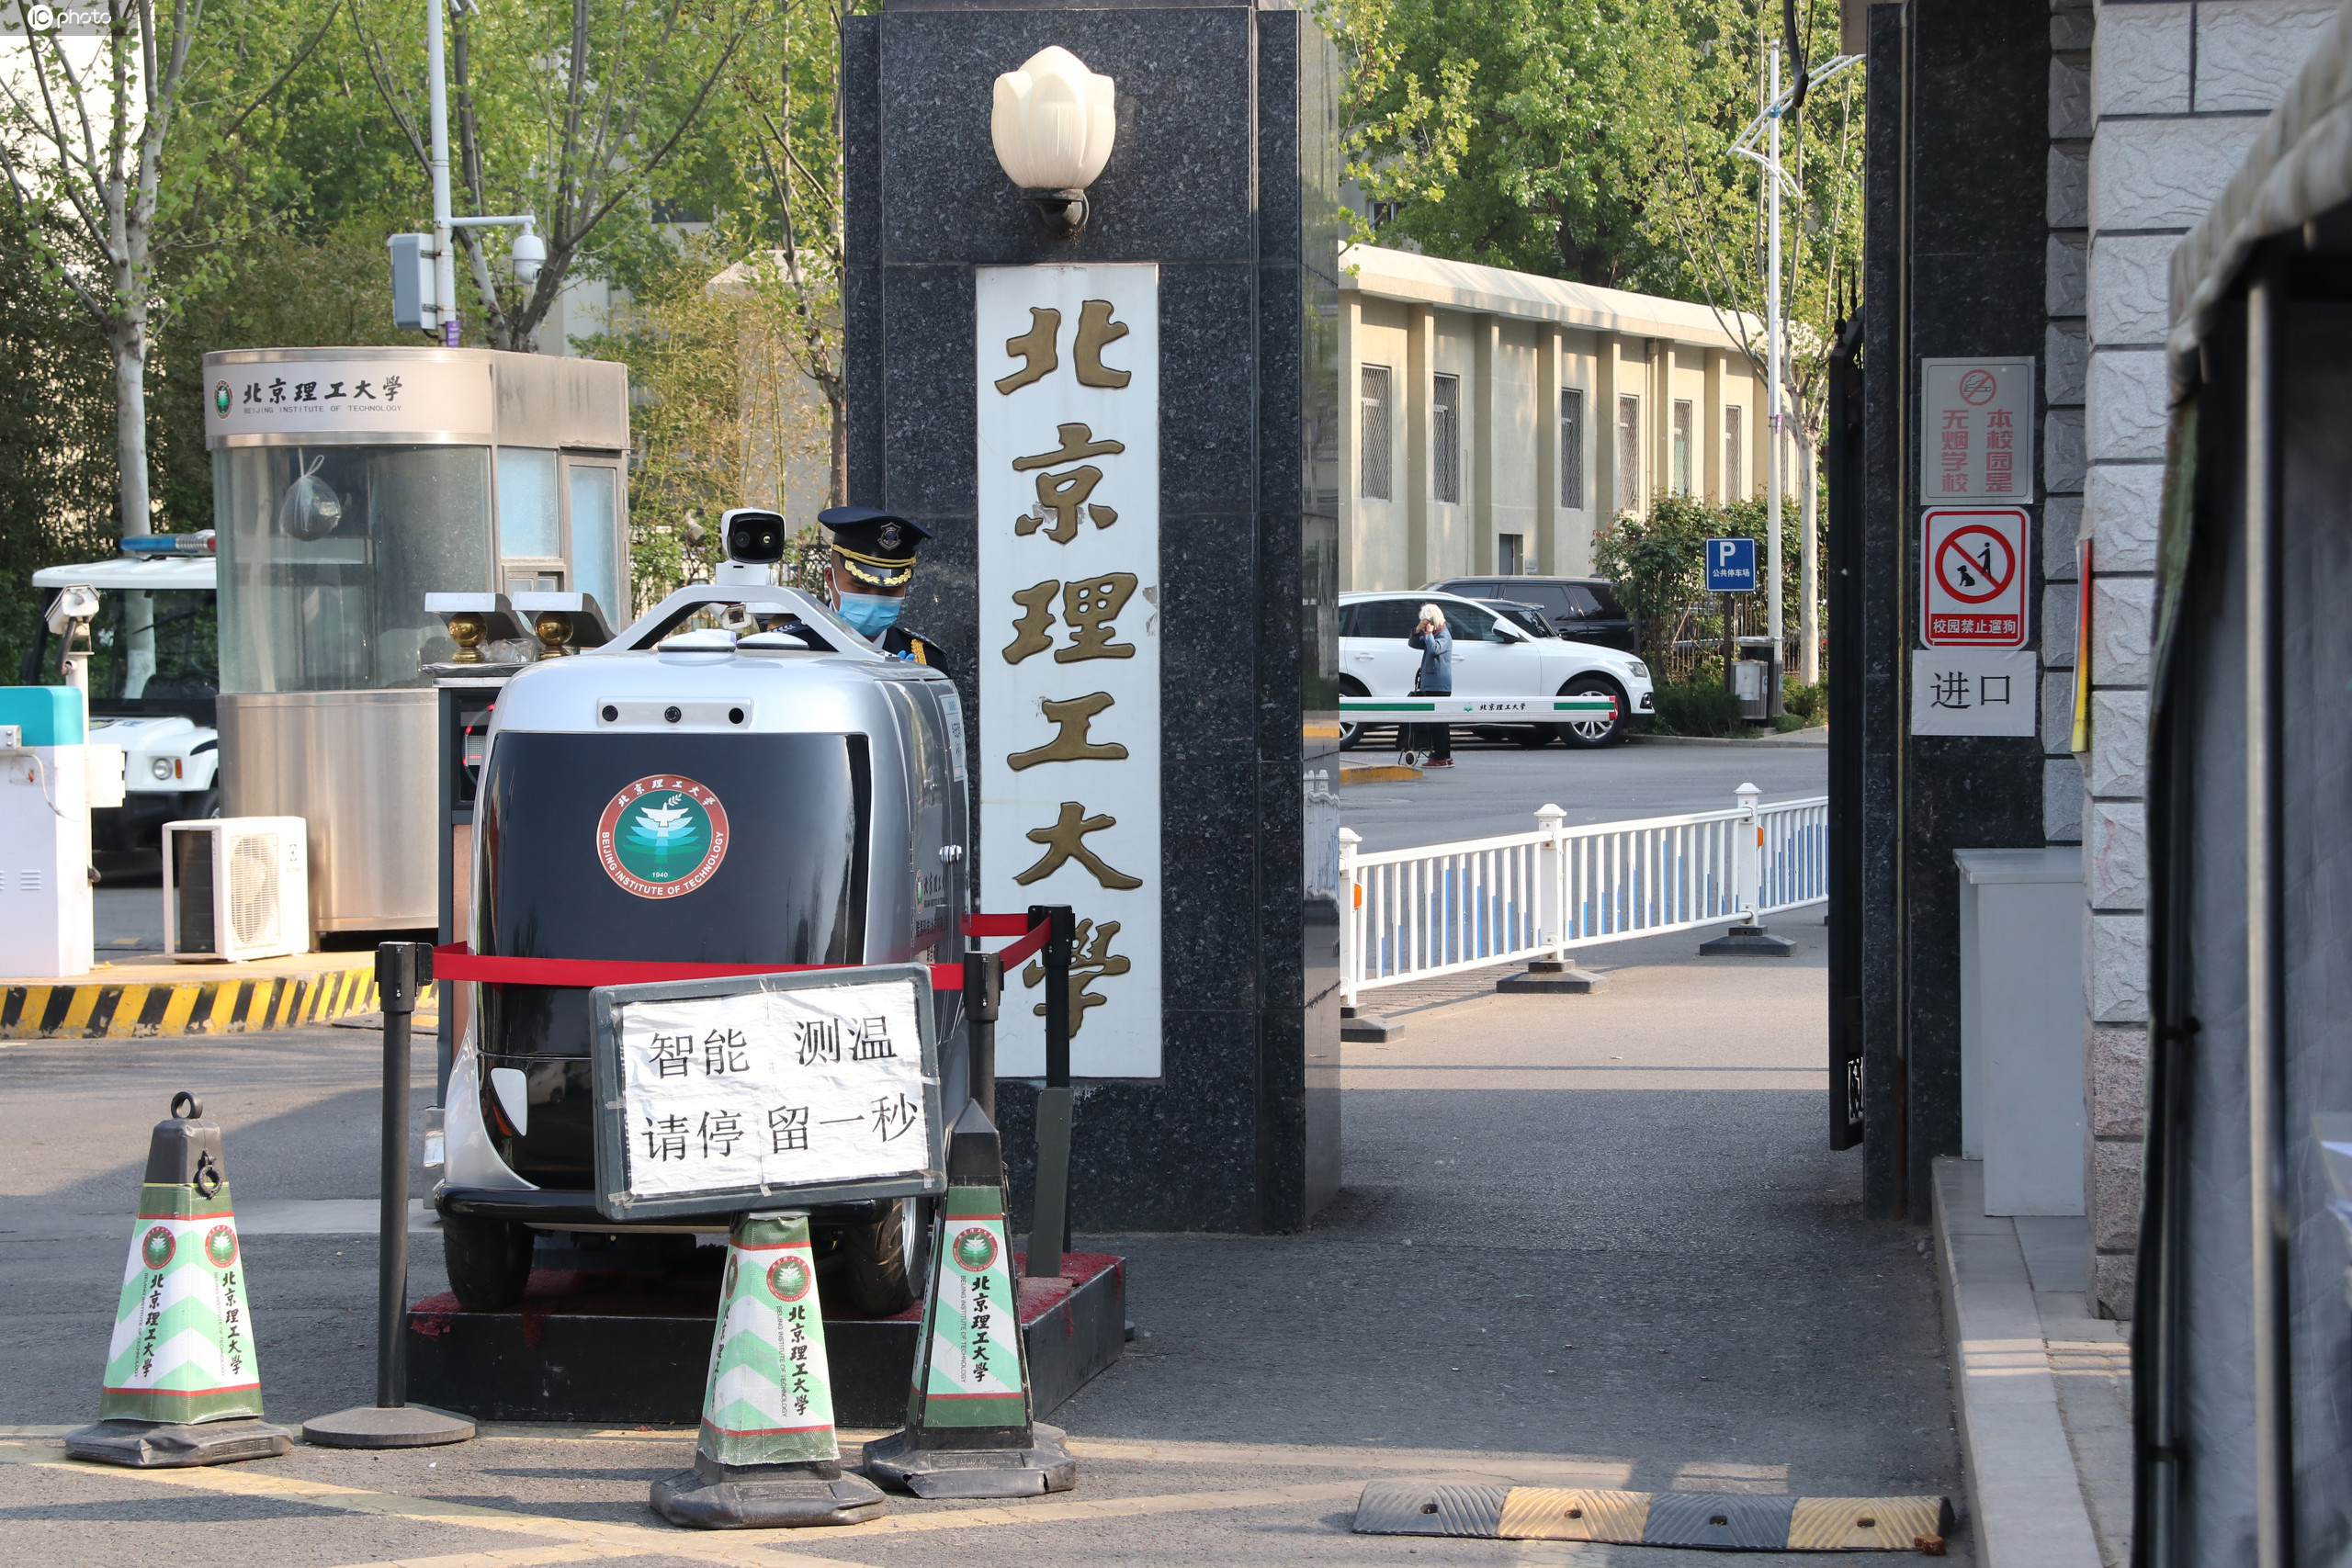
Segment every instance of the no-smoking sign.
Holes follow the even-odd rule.
[[[1928,647],[2024,648],[2028,640],[2027,595],[2030,578],[2027,512],[2012,508],[1941,508],[1926,511],[1922,521],[1923,642]]]

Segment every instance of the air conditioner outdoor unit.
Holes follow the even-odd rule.
[[[254,817],[168,822],[163,829],[165,950],[175,960],[233,962],[308,952],[311,940],[308,908],[306,820],[297,817]]]

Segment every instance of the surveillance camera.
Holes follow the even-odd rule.
[[[58,593],[49,607],[46,617],[48,627],[53,635],[65,635],[73,622],[88,620],[97,614],[100,604],[98,594],[89,586],[77,584],[66,587]]]
[[[756,509],[734,509],[725,512],[721,520],[728,558],[734,563],[761,566],[774,565],[784,560],[787,530],[785,517],[777,512]]]
[[[526,227],[514,239],[511,254],[515,275],[519,282],[526,286],[533,284],[540,273],[547,256],[546,244],[534,230]]]

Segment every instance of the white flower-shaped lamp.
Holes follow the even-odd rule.
[[[1068,50],[1053,45],[1034,55],[1019,69],[996,77],[991,126],[993,146],[1001,167],[1058,233],[1073,233],[1082,227],[1089,212],[1085,191],[1107,163],[1115,137],[1115,85],[1112,78],[1095,73]]]

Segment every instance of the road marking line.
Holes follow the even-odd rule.
[[[491,1508],[449,1499],[390,1495],[256,1471],[225,1469],[148,1470],[68,1461],[50,1467],[106,1473],[195,1490],[286,1499],[354,1514],[393,1517],[582,1543],[594,1550],[582,1555],[612,1555],[606,1548],[627,1548],[626,1554],[671,1556],[743,1568],[868,1568],[839,1559],[820,1559],[776,1551],[754,1543],[713,1540],[700,1532],[560,1518]]]
[[[1442,1450],[1394,1450],[1317,1445],[1265,1445],[1217,1442],[1163,1442],[1139,1439],[1071,1438],[1069,1446],[1080,1457],[1178,1463],[1257,1464],[1269,1466],[1461,1472],[1493,1477],[1543,1476],[1551,1484],[1586,1483],[1613,1490],[1625,1486],[1634,1469],[1630,1461],[1595,1456]]]
[[[591,1547],[584,1542],[548,1547],[522,1548],[501,1551],[381,1560],[346,1565],[343,1568],[527,1568],[610,1557],[642,1555],[631,1547]]]

